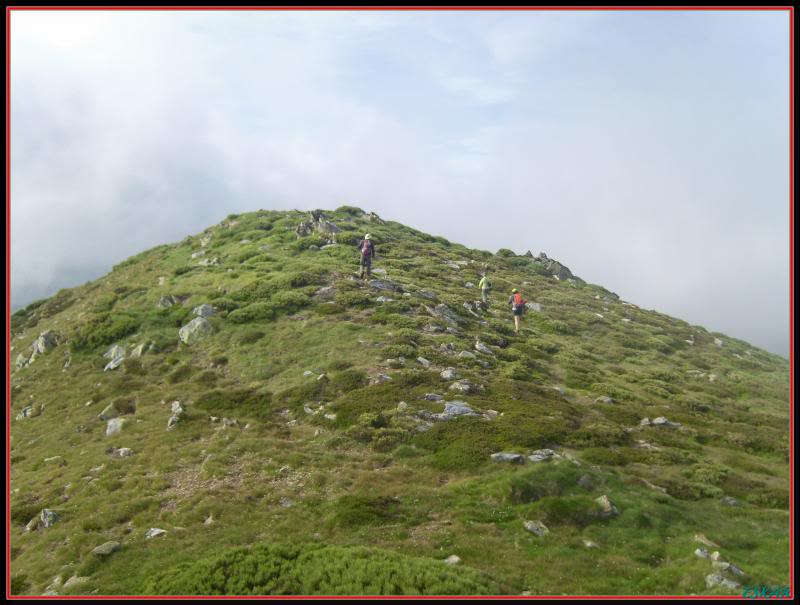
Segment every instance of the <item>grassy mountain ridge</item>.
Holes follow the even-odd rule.
[[[296,584],[292,561],[313,559],[326,578],[338,560],[363,560],[369,572],[340,580],[352,593],[423,592],[538,594],[700,594],[736,591],[707,581],[709,573],[740,584],[788,584],[788,432],[789,362],[743,342],[622,301],[611,292],[576,278],[551,259],[474,250],[349,207],[316,213],[262,211],[238,215],[181,242],[152,248],[117,265],[107,276],[19,310],[12,317],[11,457],[12,577],[19,593],[100,594],[225,591],[330,592],[330,583]],[[356,241],[368,231],[375,237],[374,282],[358,281]],[[512,283],[540,310],[529,309],[517,337],[505,302]],[[488,309],[479,307],[476,285],[485,266],[495,287]],[[490,455],[502,452],[530,455],[541,450],[542,462],[496,462]],[[57,522],[28,532],[25,526],[44,509],[56,512]],[[185,345],[178,331],[194,320],[208,331]],[[446,402],[462,401],[472,413],[448,419],[442,413]],[[693,552],[699,547],[718,552],[745,575]],[[229,571],[218,585],[202,584],[209,569]],[[93,548],[112,540],[120,549],[108,556],[94,555]],[[104,354],[115,344],[125,349],[117,367]],[[193,312],[200,304],[213,306],[214,313],[199,323]],[[540,536],[525,528],[525,521],[540,521],[550,532]],[[120,432],[107,436],[108,422],[125,420]],[[424,586],[411,580],[423,570],[433,578]],[[253,581],[253,570],[271,569],[264,581]],[[678,426],[641,424],[661,417]],[[162,536],[145,538],[151,527],[167,530]],[[452,567],[440,560],[454,554],[462,560]],[[380,575],[389,567],[400,570],[391,579]],[[718,546],[697,543],[699,533]]]

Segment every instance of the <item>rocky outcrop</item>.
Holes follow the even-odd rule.
[[[209,321],[204,317],[197,317],[179,329],[179,339],[185,344],[189,345],[214,332],[213,327]]]

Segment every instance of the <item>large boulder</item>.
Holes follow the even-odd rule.
[[[33,343],[32,347],[34,354],[43,354],[56,347],[58,343],[56,335],[52,330],[48,330],[41,333],[39,337]]]
[[[209,321],[204,317],[197,317],[179,329],[179,339],[185,344],[192,344],[213,332],[213,327]]]

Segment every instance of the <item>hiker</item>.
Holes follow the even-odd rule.
[[[484,304],[489,304],[488,296],[491,289],[491,284],[487,277],[486,273],[484,272],[478,285],[481,290],[482,300]]]
[[[519,334],[520,322],[520,318],[524,312],[525,308],[525,302],[517,289],[513,287],[512,294],[508,301],[512,308],[512,313],[514,318],[515,328],[515,334]]]
[[[372,238],[371,234],[366,234],[361,242],[359,242],[358,247],[361,254],[360,265],[360,273],[359,277],[363,279],[366,270],[366,277],[371,277],[371,261],[375,254],[375,246],[371,240]]]

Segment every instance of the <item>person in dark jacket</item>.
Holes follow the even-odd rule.
[[[372,237],[370,234],[366,234],[363,240],[359,242],[358,247],[360,254],[360,273],[359,277],[363,279],[366,271],[366,276],[368,279],[371,275],[371,263],[372,259],[375,255],[375,247],[372,241]]]

